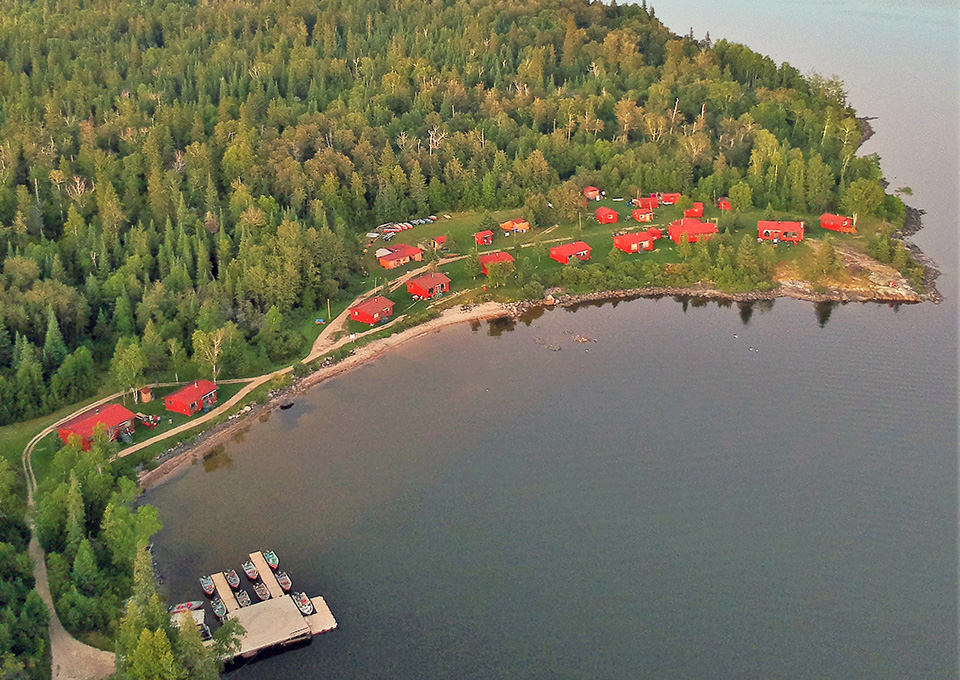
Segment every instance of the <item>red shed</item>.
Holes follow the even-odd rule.
[[[399,267],[411,261],[422,261],[423,257],[423,251],[419,248],[405,244],[398,244],[389,248],[389,253],[380,257],[378,262],[386,269],[390,269]]]
[[[499,224],[500,227],[503,231],[508,233],[514,230],[514,220],[509,220]]]
[[[704,206],[703,202],[694,202],[691,208],[684,210],[684,217],[699,218],[703,216]]]
[[[856,227],[852,218],[834,214],[823,214],[820,219],[822,228],[842,233],[856,233]]]
[[[659,197],[655,194],[651,194],[651,197],[642,197],[634,200],[634,204],[637,208],[653,210],[659,207]]]
[[[164,398],[166,410],[184,415],[189,416],[217,402],[217,385],[209,380],[199,380],[182,387]]]
[[[474,233],[474,238],[477,245],[488,245],[492,244],[493,235],[493,231],[489,230],[485,230]]]
[[[584,187],[583,194],[587,200],[599,200],[601,194],[600,190],[596,187],[592,186]]]
[[[407,282],[407,290],[416,298],[429,299],[449,291],[450,280],[446,275],[439,273],[428,273],[412,279]]]
[[[717,207],[722,211],[731,211],[732,207],[730,202],[728,198],[725,197],[718,200]]]
[[[651,209],[647,208],[637,208],[632,211],[632,216],[635,221],[640,222],[648,222],[652,221],[653,217],[653,213]]]
[[[488,269],[488,265],[497,263],[514,262],[514,259],[510,253],[502,251],[498,251],[496,252],[483,254],[478,257],[481,270],[484,275],[489,275]]]
[[[654,236],[648,231],[637,232],[614,236],[613,241],[614,247],[626,253],[635,253],[642,250],[649,251],[654,250]]]
[[[527,233],[530,229],[530,225],[528,221],[522,218],[518,218],[513,221],[514,226],[512,231],[523,233]]]
[[[619,214],[613,210],[605,207],[601,207],[596,210],[595,215],[598,222],[604,224],[614,223],[618,222]]]
[[[705,223],[695,218],[685,218],[670,223],[668,230],[669,237],[676,243],[680,243],[681,238],[686,237],[692,244],[702,239],[706,239],[719,232],[716,225],[712,223]]]
[[[58,435],[64,443],[68,443],[70,437],[74,435],[78,436],[83,450],[89,450],[92,441],[95,428],[102,423],[104,427],[108,440],[116,440],[121,433],[132,434],[135,426],[135,413],[118,404],[107,404],[86,412],[64,423],[58,427]]]
[[[567,264],[572,256],[582,261],[586,261],[590,259],[591,255],[591,247],[587,244],[581,241],[577,241],[572,243],[551,248],[549,252],[550,258],[562,264]]]
[[[431,244],[434,249],[438,249],[445,245],[447,239],[446,235],[441,235],[433,238]]]
[[[681,197],[681,193],[662,193],[660,196],[660,200],[663,204],[668,205],[673,205],[677,203]]]
[[[658,228],[652,227],[647,230],[647,231],[654,239],[658,239],[662,237],[662,232]]]
[[[796,244],[803,240],[804,236],[804,222],[788,221],[772,221],[760,220],[758,223],[758,235],[759,239],[764,240],[787,241]]]
[[[391,300],[380,295],[376,295],[350,308],[350,318],[356,321],[373,325],[386,320],[392,316],[394,304]]]

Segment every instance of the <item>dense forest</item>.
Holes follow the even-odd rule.
[[[49,0],[7,2],[0,26],[0,423],[29,418],[91,394],[108,366],[120,383],[204,370],[191,358],[208,335],[220,331],[227,340],[223,376],[243,374],[296,356],[303,341],[295,323],[361,275],[359,235],[381,221],[441,210],[522,207],[540,221],[574,217],[584,183],[598,184],[621,195],[670,189],[710,200],[726,194],[741,204],[811,212],[834,208],[897,218],[903,204],[883,191],[877,157],[856,157],[861,130],[838,82],[803,75],[737,44],[674,36],[642,5],[611,6],[582,0],[494,1],[392,0],[228,2]]]

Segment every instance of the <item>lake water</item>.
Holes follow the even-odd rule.
[[[894,184],[910,184],[928,218],[917,240],[943,267],[944,304],[894,308],[874,305],[823,307],[787,300],[750,309],[647,300],[548,312],[526,324],[459,326],[418,341],[303,395],[292,410],[274,413],[215,456],[147,495],[160,509],[165,529],[156,538],[158,561],[173,600],[198,596],[197,575],[239,564],[250,550],[274,547],[298,588],[325,596],[342,627],[304,647],[238,668],[232,678],[947,678],[957,676],[956,310],[957,158],[956,10],[945,3],[763,3],[738,0],[713,7],[683,0],[656,11],[674,29],[742,41],[802,69],[843,74],[860,114],[881,116],[867,151],[878,151]],[[579,345],[575,333],[597,340]]]

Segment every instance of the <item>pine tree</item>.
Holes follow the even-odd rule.
[[[53,373],[63,362],[68,352],[62,336],[57,318],[52,306],[48,307],[47,322],[47,326],[43,351],[43,363],[46,370],[47,374]]]
[[[113,325],[118,335],[122,337],[135,335],[135,327],[132,304],[128,295],[125,290],[116,300],[114,312]]]
[[[16,373],[16,412],[21,418],[26,419],[37,416],[42,412],[44,392],[43,370],[34,347],[29,342],[24,343]]]
[[[9,331],[3,321],[2,315],[0,315],[0,368],[6,368],[12,365],[14,353],[13,350],[13,344],[11,340]]]
[[[69,555],[76,555],[82,541],[86,538],[85,511],[84,501],[78,480],[75,473],[71,470],[69,490],[67,497],[67,521],[66,530],[67,550]]]
[[[91,597],[97,593],[100,583],[100,576],[93,550],[88,539],[84,537],[80,542],[74,562],[71,576],[80,591]]]

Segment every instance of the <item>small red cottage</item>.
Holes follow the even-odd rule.
[[[504,232],[509,233],[514,230],[514,220],[509,220],[505,222],[499,224],[500,227]]]
[[[479,256],[480,269],[483,274],[489,276],[488,265],[498,263],[514,262],[514,259],[510,253],[501,251],[491,253],[487,253]]]
[[[574,242],[551,248],[549,252],[550,258],[562,264],[567,264],[572,256],[581,261],[586,261],[590,259],[591,255],[591,247],[587,244],[581,241]]]
[[[599,207],[595,213],[595,217],[598,222],[602,224],[617,223],[620,215],[614,210],[604,207]]]
[[[718,200],[717,207],[722,211],[732,211],[732,206],[728,198],[725,197]]]
[[[796,244],[803,240],[804,236],[804,222],[786,221],[772,221],[760,220],[758,223],[758,238],[762,240],[785,241]]]
[[[852,218],[844,216],[832,214],[823,214],[820,219],[821,227],[830,230],[842,233],[856,233],[856,227]]]
[[[217,385],[209,380],[199,380],[185,386],[165,397],[164,401],[166,410],[184,415],[189,416],[217,402]]]
[[[703,216],[704,204],[701,202],[694,202],[691,208],[684,210],[684,217],[695,218],[700,218]]]
[[[58,435],[64,443],[68,443],[70,437],[76,435],[80,440],[81,446],[84,451],[89,450],[92,442],[95,428],[102,423],[108,440],[114,441],[122,434],[133,434],[135,425],[135,414],[119,404],[108,404],[84,413],[64,423],[58,427]]]
[[[391,300],[380,295],[376,295],[350,308],[350,318],[356,321],[372,325],[379,323],[386,320],[392,316],[394,304]]]
[[[660,200],[663,204],[668,205],[673,205],[677,203],[681,197],[681,193],[662,193],[660,196]]]
[[[583,193],[587,200],[599,200],[601,193],[599,189],[594,186],[589,186],[584,188]]]
[[[654,242],[655,238],[659,238],[659,231],[655,230],[658,236],[654,237],[652,231],[644,231],[619,235],[613,237],[613,246],[625,253],[635,253],[642,250],[649,251],[654,250]]]
[[[398,244],[389,248],[390,252],[380,257],[378,262],[386,269],[393,269],[404,265],[411,261],[422,261],[423,257],[423,251],[419,248],[405,244]]]
[[[637,208],[632,211],[632,216],[635,221],[640,222],[648,222],[652,221],[653,217],[653,213],[651,209],[645,208]]]
[[[513,221],[513,231],[520,233],[527,233],[530,229],[530,225],[528,221],[521,218],[519,218]]]
[[[669,237],[676,243],[680,243],[681,238],[686,238],[691,243],[695,243],[702,239],[706,239],[719,232],[716,225],[712,223],[705,223],[695,218],[685,218],[670,223],[668,230]]]
[[[442,235],[432,238],[431,245],[434,249],[438,249],[444,246],[447,238],[446,235]]]
[[[492,244],[493,235],[493,231],[489,230],[485,230],[474,233],[474,238],[477,245],[488,245]]]
[[[407,282],[407,291],[417,299],[430,299],[449,291],[449,286],[450,280],[446,275],[439,273],[429,273],[412,279]]]
[[[647,230],[653,239],[658,239],[662,237],[662,232],[658,228],[652,227]]]
[[[651,194],[651,197],[642,197],[634,200],[634,205],[640,209],[647,209],[651,211],[659,207],[659,200],[657,194]]]

